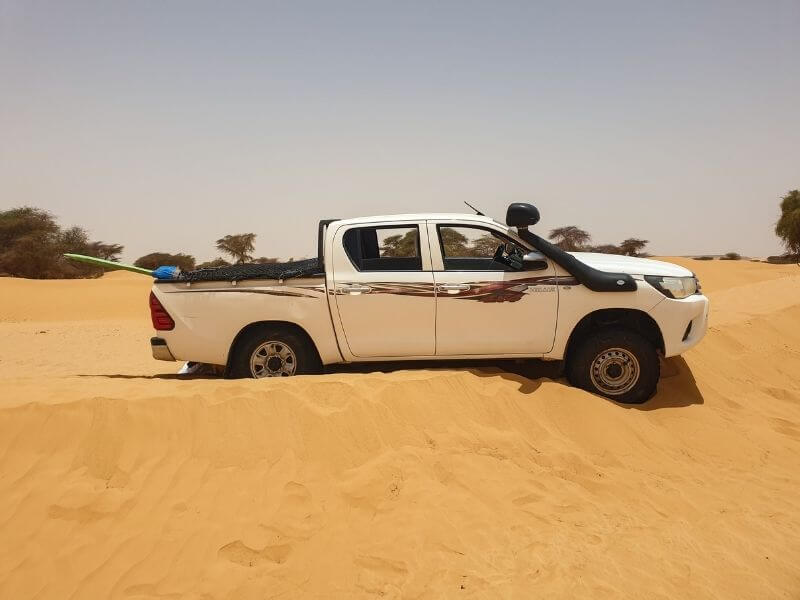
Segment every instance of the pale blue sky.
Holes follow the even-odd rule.
[[[312,255],[317,219],[416,211],[459,212],[465,199],[501,220],[508,202],[531,201],[543,212],[539,232],[568,223],[584,227],[599,244],[638,235],[651,240],[651,252],[679,254],[734,251],[762,256],[781,250],[772,232],[780,196],[800,183],[800,2],[333,2],[43,2],[0,0],[0,208],[26,204],[51,209],[65,223],[87,226],[94,238],[125,244],[128,260],[150,251],[187,251],[204,260],[216,256],[213,241],[224,234],[256,231],[258,256]]]

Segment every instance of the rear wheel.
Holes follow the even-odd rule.
[[[236,345],[233,352],[229,373],[232,378],[288,377],[293,375],[314,373],[319,371],[319,359],[310,341],[303,335],[289,328],[265,325],[254,329],[246,334]]]
[[[623,329],[604,329],[593,333],[582,340],[575,350],[571,352],[566,365],[567,377],[572,385],[622,403],[638,404],[646,401],[655,393],[660,374],[660,366],[656,350],[651,342],[635,332]]]

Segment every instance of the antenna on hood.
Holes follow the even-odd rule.
[[[464,203],[465,204],[471,209],[475,211],[476,215],[481,216],[485,216],[485,214],[467,202],[465,200]]]

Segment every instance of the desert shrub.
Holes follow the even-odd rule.
[[[778,256],[769,256],[766,262],[773,264],[795,264],[800,263],[800,254],[795,255],[789,254],[785,254]]]
[[[620,248],[618,246],[611,244],[602,244],[588,247],[587,250],[593,252],[608,254],[621,254]]]
[[[193,256],[182,253],[173,254],[161,252],[154,252],[138,258],[134,263],[135,266],[150,269],[155,269],[160,266],[177,266],[183,271],[189,271],[195,269],[195,260]]]
[[[231,264],[224,259],[219,257],[209,261],[196,265],[196,269],[216,268],[221,267],[228,266]]]
[[[700,256],[694,257],[694,260],[714,260],[714,258],[713,256],[703,255],[704,256]]]
[[[261,264],[275,263],[279,262],[279,258],[264,257],[260,257],[255,259],[251,262]]]
[[[719,260],[739,260],[742,258],[740,254],[735,252],[729,252],[719,258],[721,259]]]

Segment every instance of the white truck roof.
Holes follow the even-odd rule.
[[[450,213],[412,213],[407,214],[381,215],[343,219],[336,222],[336,223],[345,225],[391,221],[395,221],[399,222],[406,221],[433,220],[449,220],[468,221],[486,224],[490,224],[499,225],[505,228],[506,226],[487,216],[472,214]]]

